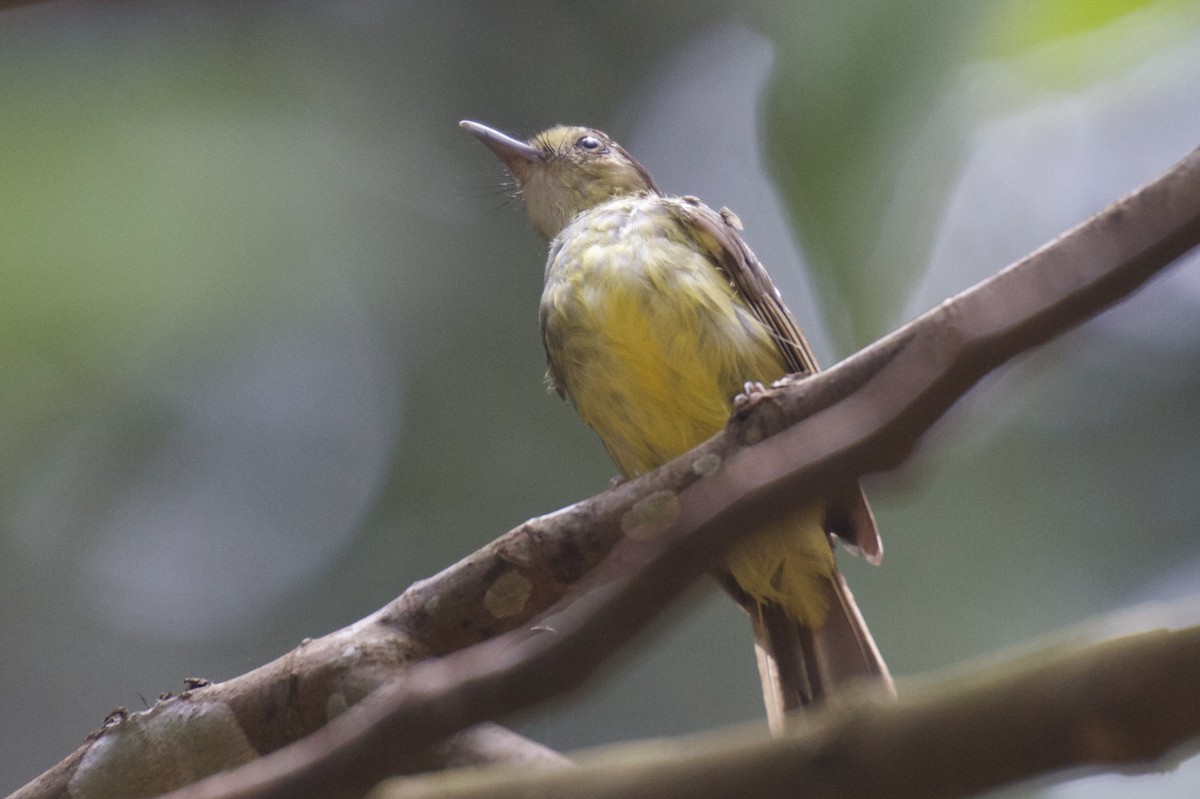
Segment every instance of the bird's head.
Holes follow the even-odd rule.
[[[658,194],[659,190],[644,167],[602,131],[583,127],[557,126],[536,135],[526,143],[477,122],[464,121],[459,124],[474,135],[501,159],[517,183],[535,230],[546,239],[552,239],[577,214],[615,198],[647,193]]]

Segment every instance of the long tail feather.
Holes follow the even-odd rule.
[[[820,628],[811,629],[799,624],[777,605],[752,602],[747,608],[752,618],[756,643],[756,653],[770,728],[777,733],[783,728],[785,716],[790,711],[819,703],[850,685],[871,682],[894,695],[894,687],[890,673],[842,576],[835,570],[829,584],[831,599],[828,617]]]

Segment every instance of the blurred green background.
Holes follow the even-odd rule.
[[[505,205],[498,162],[455,124],[470,117],[525,135],[557,122],[601,126],[638,155],[665,189],[730,207],[829,364],[1072,226],[1200,145],[1200,5],[1108,0],[731,3],[239,2],[51,2],[0,11],[0,701],[0,793],[14,789],[72,750],[118,704],[134,709],[192,675],[224,680],[363,615],[522,520],[602,490],[614,471],[593,435],[545,388],[536,314],[545,251],[516,202]],[[1126,605],[1200,595],[1200,262],[1193,256],[1116,310],[993,376],[956,407],[903,470],[866,479],[889,551],[881,569],[842,559],[882,649],[901,678],[967,661]],[[512,722],[557,749],[706,728],[762,714],[747,623],[708,585],[580,695]],[[1087,780],[1053,796],[1196,796],[1200,772],[1194,761],[1178,774]]]

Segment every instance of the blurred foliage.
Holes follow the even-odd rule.
[[[1019,55],[1038,47],[1058,44],[1065,40],[1094,33],[1134,12],[1148,10],[1167,13],[1174,17],[1187,10],[1189,4],[1182,0],[1167,3],[1156,0],[1050,0],[1046,2],[1007,2],[994,4],[991,18],[984,30],[985,54],[1006,57]]]
[[[910,140],[970,48],[978,6],[949,0],[922,3],[918,14],[908,4],[855,1],[812,14],[779,14],[764,25],[776,43],[778,65],[767,93],[766,126],[774,177],[793,211],[792,220],[817,271],[824,301],[853,297],[834,331],[844,346],[861,345],[889,329],[892,301],[911,280],[918,263],[890,264],[888,269],[880,269],[873,224],[894,197],[896,177]]]
[[[47,3],[0,11],[0,556],[0,681],[9,715],[26,720],[0,737],[0,790],[16,787],[71,749],[118,703],[134,707],[192,674],[222,679],[270,659],[302,639],[346,624],[518,522],[602,489],[613,470],[595,439],[542,385],[543,360],[535,316],[545,250],[503,189],[495,159],[454,126],[469,117],[525,134],[557,122],[600,125],[632,148],[667,189],[731,205],[828,363],[1022,255],[1168,166],[1198,143],[1200,105],[1200,8],[1188,0],[796,3],[424,4],[306,0],[302,2]],[[1123,306],[989,380],[952,412],[909,466],[867,481],[889,552],[880,570],[844,559],[850,579],[885,653],[901,676],[945,666],[1130,603],[1195,593],[1199,484],[1200,275],[1194,258]],[[582,697],[521,720],[529,731],[556,748],[708,727],[761,714],[748,630],[737,609],[706,587]],[[1089,795],[1136,795],[1142,784],[1103,783]]]

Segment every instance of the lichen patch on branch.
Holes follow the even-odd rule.
[[[484,607],[496,618],[504,618],[518,614],[523,610],[530,597],[533,587],[531,581],[514,568],[501,574],[485,593],[483,600]]]
[[[628,538],[641,541],[649,540],[666,531],[680,517],[681,505],[677,492],[663,490],[652,493],[636,503],[621,518],[621,529]]]
[[[702,477],[710,476],[718,470],[722,464],[722,458],[715,453],[708,453],[699,457],[693,462],[692,467],[693,472]]]

